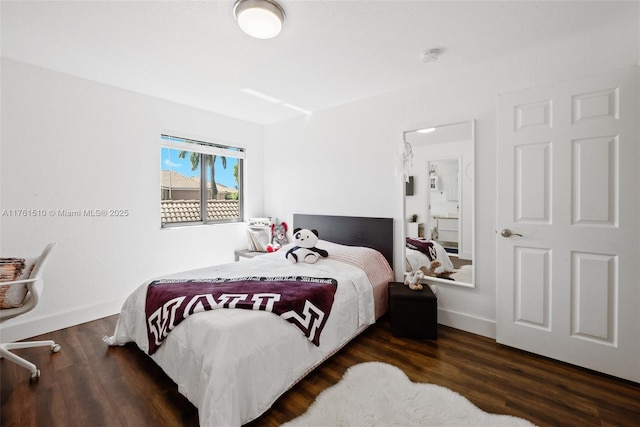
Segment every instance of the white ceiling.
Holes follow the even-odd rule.
[[[2,56],[92,80],[261,124],[269,124],[304,114],[282,105],[288,103],[312,112],[416,84],[421,84],[456,69],[540,44],[546,44],[598,28],[612,27],[625,20],[638,20],[638,2],[586,1],[410,1],[278,0],[288,15],[283,31],[278,37],[268,40],[253,39],[241,32],[234,20],[232,9],[234,0],[204,1],[2,1],[0,12]],[[443,53],[436,63],[424,63],[421,58],[423,51],[438,47]],[[278,99],[282,103],[273,103],[242,92],[248,88]]]

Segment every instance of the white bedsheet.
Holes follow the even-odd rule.
[[[244,261],[174,274],[162,278],[184,278],[239,277],[249,275],[299,275],[336,278],[338,285],[331,312],[320,338],[320,346],[316,346],[307,339],[298,328],[276,315],[267,312],[238,309],[220,309],[191,315],[173,330],[152,358],[177,384],[179,391],[199,409],[200,426],[237,426],[255,419],[269,408],[277,398],[308,372],[369,325],[375,322],[374,292],[365,272],[360,268],[331,258],[331,244],[323,242],[317,245],[329,250],[330,257],[321,259],[315,264],[291,263],[284,258],[287,246],[276,252]],[[147,282],[139,287],[125,302],[113,336],[105,340],[111,345],[119,345],[134,341],[144,352],[148,350],[147,332],[144,314]]]

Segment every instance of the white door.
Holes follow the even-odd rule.
[[[640,383],[640,235],[639,194],[640,142],[638,102],[638,67],[632,68],[593,78],[500,95],[498,106],[497,318],[497,339],[500,343]]]

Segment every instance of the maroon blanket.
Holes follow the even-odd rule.
[[[422,239],[417,239],[406,237],[406,247],[412,249],[420,251],[428,257],[431,262],[437,259],[437,254],[432,242],[428,240]]]
[[[194,313],[221,308],[240,308],[273,312],[297,326],[311,342],[318,346],[321,332],[331,311],[337,284],[336,279],[299,276],[285,276],[283,277],[247,277],[228,279],[170,279],[153,281],[148,285],[145,311],[149,344],[149,354],[153,354],[162,343],[170,331],[183,320]]]

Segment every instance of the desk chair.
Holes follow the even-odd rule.
[[[37,259],[33,268],[27,279],[17,280],[5,282],[0,282],[0,286],[27,286],[27,293],[21,306],[13,308],[0,308],[0,325],[7,319],[13,318],[30,311],[37,305],[43,286],[42,273],[50,252],[56,244],[51,243],[45,247],[42,253]],[[11,350],[25,348],[48,346],[51,352],[58,352],[62,348],[52,340],[45,341],[39,341],[8,343],[0,343],[0,358],[5,358],[18,364],[30,370],[31,376],[30,381],[36,381],[40,376],[40,370],[32,363],[12,353]]]

